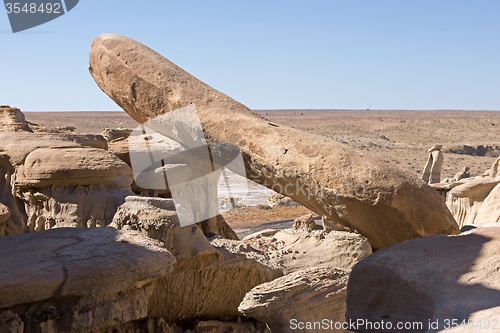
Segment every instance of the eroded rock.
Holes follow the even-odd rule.
[[[194,104],[197,110],[205,135],[209,141],[229,142],[238,145],[244,156],[248,177],[290,197],[318,214],[327,216],[354,228],[367,237],[376,250],[397,242],[438,233],[456,234],[460,231],[443,201],[435,191],[408,173],[372,158],[341,144],[285,126],[269,123],[256,115],[246,107],[198,80],[146,46],[121,35],[105,34],[95,38],[91,45],[89,70],[99,87],[138,122],[142,123],[170,111]]]
[[[156,280],[172,271],[175,259],[168,251],[155,241],[147,238],[137,232],[129,231],[119,231],[113,228],[95,228],[89,229],[60,228],[41,232],[0,238],[0,250],[10,255],[0,257],[0,308],[7,309],[0,316],[2,322],[9,322],[11,327],[23,327],[28,331],[45,331],[50,328],[52,332],[108,328],[120,323],[144,319],[148,316],[148,308]]]
[[[344,231],[335,231],[327,232],[323,230],[310,230],[289,228],[281,230],[266,230],[249,235],[241,241],[236,241],[217,239],[210,241],[216,248],[223,248],[233,253],[243,254],[248,258],[255,259],[264,264],[283,270],[287,274],[303,269],[317,266],[327,263],[335,267],[350,269],[359,261],[372,253],[371,245],[364,237],[358,234]]]
[[[248,317],[254,318],[267,323],[270,327],[273,333],[312,332],[349,332],[339,327],[335,328],[335,323],[345,323],[345,317],[347,286],[349,271],[344,269],[340,269],[327,264],[298,271],[284,276],[270,282],[259,285],[248,292],[239,307],[239,311]],[[325,318],[329,321],[327,328],[323,327]],[[303,328],[298,328],[298,322],[302,322]],[[314,327],[314,322],[322,324]]]
[[[377,252],[358,263],[351,272],[347,290],[347,309],[346,318],[352,320],[364,319],[373,322],[391,322],[395,328],[398,322],[421,322],[422,327],[411,332],[435,332],[444,330],[445,319],[455,319],[460,324],[471,319],[475,322],[498,318],[500,309],[500,273],[498,269],[500,262],[500,227],[480,227],[458,236],[450,236],[436,235],[397,244]],[[439,319],[439,326],[434,330],[429,329],[429,320],[433,322]],[[373,332],[365,327],[355,332]]]
[[[137,230],[150,237],[160,240],[165,247],[174,254],[178,262],[174,264],[174,271],[159,281],[153,293],[153,300],[151,305],[153,318],[162,317],[169,322],[209,318],[223,320],[234,320],[238,315],[237,307],[247,291],[262,283],[270,281],[282,275],[281,270],[274,268],[238,253],[232,253],[222,249],[216,249],[209,242],[198,225],[194,224],[189,226],[181,227],[175,209],[173,199],[134,197],[127,197],[125,204],[119,207],[113,221],[113,226],[127,230],[131,229]]]

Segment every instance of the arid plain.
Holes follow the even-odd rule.
[[[417,110],[298,110],[255,110],[256,113],[272,122],[286,125],[311,133],[324,136],[343,143],[417,174],[421,174],[427,159],[427,150],[438,143],[443,145],[444,158],[442,178],[451,177],[465,166],[471,167],[471,176],[479,175],[491,166],[500,153],[500,115],[500,111],[427,110],[423,111]],[[86,133],[101,134],[104,128],[133,128],[139,125],[124,112],[24,112],[28,121],[50,127],[74,126],[76,133]],[[480,146],[493,148],[483,156],[471,155],[471,152],[463,151],[463,145],[475,148]],[[451,153],[450,149],[458,151],[463,153]]]

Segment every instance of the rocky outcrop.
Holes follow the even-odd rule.
[[[133,178],[131,170],[127,165],[111,153],[100,149],[80,147],[76,148],[39,148],[28,154],[24,163],[18,170],[15,184],[16,194],[25,204],[28,231],[39,231],[57,227],[85,227],[105,226],[110,224],[118,206],[122,204],[126,196],[132,194],[130,187]]]
[[[17,108],[12,108],[8,106],[0,106],[0,132],[33,132],[28,123],[26,122],[24,114]]]
[[[17,166],[22,165],[29,153],[39,148],[46,148],[55,147],[59,148],[86,147],[101,149],[107,149],[107,143],[103,137],[99,135],[86,135],[65,133],[55,134],[23,133],[0,133],[0,148],[10,157],[12,165]]]
[[[278,230],[266,230],[247,236],[241,241],[234,241],[219,239],[215,239],[210,242],[217,248],[223,248],[233,253],[243,254],[248,258],[255,259],[262,263],[282,270],[286,275],[306,268],[313,267],[328,263],[334,267],[350,269],[359,261],[372,253],[371,244],[362,236],[355,233],[340,231],[325,232],[319,225],[319,229],[305,229],[301,227]]]
[[[118,231],[112,228],[86,229],[60,228],[41,232],[0,238],[0,251],[9,255],[0,257],[0,308],[4,310],[0,315],[0,321],[13,331],[40,332],[98,331],[126,323],[146,319],[150,310],[151,298],[157,280],[172,271],[175,260],[169,252],[154,241],[132,231]]]
[[[243,153],[248,177],[295,200],[321,216],[325,215],[344,225],[353,227],[368,239],[376,250],[406,240],[439,233],[458,234],[459,229],[439,195],[431,188],[410,174],[358,152],[344,145],[281,125],[270,123],[259,117],[246,107],[198,80],[152,50],[135,41],[120,35],[105,34],[96,38],[91,44],[89,70],[99,87],[138,122],[143,123],[165,113],[190,105],[195,106],[208,141],[228,142],[237,145]]]
[[[265,322],[269,325],[273,333],[314,332],[349,332],[341,327],[345,319],[347,284],[349,274],[348,270],[336,268],[327,264],[320,266],[306,269],[292,273],[267,283],[261,284],[248,292],[239,307],[239,311],[246,316]]]
[[[413,328],[412,332],[437,332],[446,328],[447,321],[450,328],[452,319],[460,325],[463,321],[473,320],[476,325],[479,321],[498,319],[500,309],[500,273],[498,269],[500,262],[500,227],[480,227],[459,236],[449,236],[437,235],[400,243],[377,252],[358,263],[350,274],[347,291],[347,306],[346,319],[351,320],[366,320],[372,323],[391,323],[394,329],[398,322],[409,323],[420,322],[423,326]],[[373,332],[365,326],[357,328],[356,332]],[[435,327],[428,327],[430,323],[439,322]]]
[[[151,316],[157,318],[162,317],[169,322],[210,318],[214,319],[229,320],[235,319],[238,315],[237,308],[247,291],[262,283],[270,281],[282,275],[281,270],[272,268],[253,259],[249,259],[241,254],[228,252],[224,249],[217,249],[212,246],[197,225],[181,227],[175,209],[173,199],[134,197],[127,197],[126,201],[118,210],[111,225],[124,230],[137,230],[149,237],[159,240],[174,255],[178,262],[174,264],[174,271],[166,277],[162,278],[154,292],[153,304],[155,309]]]
[[[292,199],[281,194],[276,194],[269,197],[268,198],[268,203],[270,207],[291,207],[300,206],[300,204],[292,200]]]
[[[207,219],[196,224],[201,228],[201,229],[206,236],[211,237],[216,237],[218,236],[227,239],[235,240],[239,240],[239,238],[231,227],[227,223],[222,215],[218,214],[217,216]]]
[[[461,154],[475,156],[483,156],[498,157],[500,154],[500,146],[494,145],[476,145],[478,146],[470,145],[459,145],[446,149],[446,152],[457,154]]]
[[[131,133],[132,133],[133,129],[127,129],[119,128],[117,129],[105,128],[102,133],[102,136],[109,142],[119,139],[127,138]]]
[[[437,144],[428,150],[429,156],[423,172],[422,175],[422,180],[429,184],[441,183],[441,175],[443,160],[443,155],[441,151],[443,145]]]
[[[462,180],[459,184],[454,187],[447,193],[446,200],[447,205],[455,218],[459,226],[478,224],[482,223],[482,219],[483,215],[480,213],[483,203],[500,181],[500,177],[494,177],[496,178],[478,176],[474,178],[466,179]],[[490,204],[488,209],[492,208]]]

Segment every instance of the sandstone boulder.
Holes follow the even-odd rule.
[[[400,243],[377,252],[356,264],[350,274],[347,291],[347,306],[346,319],[351,320],[364,320],[374,323],[389,322],[396,328],[397,322],[409,323],[418,322],[423,324],[420,328],[414,325],[412,332],[437,332],[445,329],[447,321],[449,327],[453,319],[459,324],[470,319],[475,322],[498,319],[500,312],[500,273],[498,269],[500,262],[500,227],[481,227],[457,236],[436,235]],[[360,328],[355,332],[374,332],[365,326]],[[439,323],[437,327],[429,330],[429,321]]]
[[[248,317],[254,318],[267,323],[270,327],[273,333],[311,332],[349,332],[340,326],[345,322],[345,316],[347,285],[349,274],[348,270],[333,267],[327,264],[321,266],[309,268],[292,273],[267,283],[259,285],[246,294],[244,299],[238,308],[241,313]]]
[[[356,263],[372,253],[371,245],[364,237],[358,234],[344,231],[333,231],[298,229],[290,228],[281,230],[266,230],[249,235],[241,241],[235,241],[220,239],[215,239],[210,242],[217,248],[223,248],[233,253],[243,254],[250,259],[255,259],[264,264],[280,269],[286,274],[328,263],[334,267],[342,268],[350,270]]]
[[[146,46],[124,36],[105,34],[95,38],[91,45],[89,71],[101,89],[137,121],[142,123],[168,112],[193,104],[197,110],[205,136],[210,141],[229,142],[237,145],[242,150],[248,177],[282,194],[286,195],[320,215],[330,217],[344,225],[353,227],[369,239],[375,250],[406,240],[439,233],[458,234],[459,229],[439,195],[423,182],[408,173],[328,139],[299,131],[286,126],[270,123],[259,117],[246,107],[198,80]]]
[[[0,248],[3,253],[9,253],[0,258],[0,308],[6,310],[0,316],[0,322],[8,322],[11,327],[24,327],[24,331],[63,332],[86,330],[97,332],[100,328],[109,328],[122,323],[148,318],[148,308],[155,281],[171,272],[175,260],[171,254],[156,242],[132,231],[118,231],[112,228],[86,229],[60,228],[41,232],[0,238]]]

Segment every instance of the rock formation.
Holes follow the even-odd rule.
[[[345,320],[345,300],[347,292],[347,284],[349,271],[326,265],[309,268],[292,273],[267,283],[261,284],[248,292],[239,307],[239,311],[248,317],[255,318],[268,324],[273,333],[316,332],[349,332],[340,326],[335,327],[336,323],[341,325]],[[311,327],[298,328],[298,322],[310,323]],[[314,322],[322,324],[314,327]],[[324,320],[328,320],[326,327]]]
[[[351,320],[367,320],[373,323],[392,323],[394,329],[398,322],[408,323],[421,322],[420,328],[414,326],[412,332],[437,332],[445,329],[447,322],[450,328],[452,319],[459,325],[464,321],[473,320],[476,325],[480,322],[498,320],[500,309],[500,272],[498,268],[500,264],[500,227],[481,227],[457,236],[436,235],[400,243],[377,252],[358,263],[353,269],[350,275],[347,290],[347,306],[346,319]],[[374,332],[365,326],[357,328],[356,332]],[[437,321],[439,325],[430,329],[429,324]],[[471,331],[478,332],[482,329],[475,327]]]
[[[239,314],[237,308],[246,293],[257,285],[270,281],[282,275],[281,270],[272,268],[253,259],[248,259],[242,254],[228,252],[224,249],[217,249],[212,246],[197,225],[181,227],[175,210],[173,199],[133,197],[127,197],[126,201],[118,210],[113,220],[112,226],[125,230],[137,230],[147,236],[158,240],[174,255],[178,262],[174,266],[174,271],[160,281],[154,292],[153,304],[155,309],[152,317],[160,317],[170,322],[209,318],[227,320],[236,318]]]
[[[491,168],[485,172],[480,176],[469,178],[463,178],[457,181],[442,186],[438,186],[438,190],[445,194],[446,199],[446,203],[457,222],[460,227],[467,225],[473,225],[489,223],[495,223],[500,221],[500,207],[498,203],[500,189],[498,185],[500,182],[500,176],[498,169],[500,158],[498,158],[493,164]]]
[[[120,35],[105,34],[96,38],[91,44],[89,71],[101,89],[137,121],[142,123],[168,112],[193,104],[196,107],[207,141],[229,142],[237,145],[243,152],[248,177],[274,190],[290,197],[318,214],[327,216],[344,225],[353,227],[368,239],[376,250],[405,240],[438,233],[457,234],[459,229],[442,200],[436,192],[421,181],[405,172],[355,151],[344,145],[317,136],[265,121],[246,107],[198,80],[146,46]]]
[[[288,197],[285,196],[281,194],[276,194],[269,197],[268,198],[268,203],[270,207],[287,207],[300,206],[300,204],[299,204]]]
[[[11,214],[10,209],[6,206],[0,203],[0,236],[5,236],[5,223],[9,218]]]
[[[133,179],[131,168],[107,151],[107,142],[101,135],[84,135],[65,133],[43,133],[11,132],[0,134],[0,201],[10,209],[12,215],[5,222],[5,235],[12,235],[64,226],[85,227],[109,225],[117,207],[124,202],[124,197],[131,194],[130,185]],[[20,121],[24,119],[24,115],[16,109],[16,119]]]
[[[89,330],[95,332],[118,325],[147,318],[155,284],[158,279],[172,271],[175,260],[169,252],[154,241],[132,231],[118,231],[112,228],[86,229],[60,228],[42,232],[0,238],[0,250],[10,255],[0,257],[0,295],[0,308],[4,310],[0,316],[0,323],[3,319],[2,329],[7,323],[20,331],[29,332],[63,332]]]
[[[25,209],[27,216],[27,227],[29,231],[37,231],[49,229],[53,227],[85,227],[106,226],[110,224],[118,206],[122,204],[126,196],[131,194],[130,185],[133,179],[131,169],[114,155],[101,149],[79,147],[77,148],[44,148],[36,149],[27,156],[23,166],[19,168],[15,182],[16,194],[25,204]]]
[[[429,184],[440,183],[441,181],[441,173],[443,161],[443,155],[441,151],[442,145],[437,144],[428,150],[429,156],[422,175],[422,180]]]
[[[372,249],[366,238],[358,234],[344,231],[334,231],[328,232],[321,230],[321,226],[317,229],[296,226],[288,229],[278,230],[265,230],[247,236],[241,241],[236,241],[221,239],[212,239],[211,244],[218,248],[223,248],[233,253],[243,254],[250,259],[255,259],[266,265],[281,269],[286,275],[307,268],[321,265],[327,263],[333,267],[349,269],[356,263],[372,253]]]
[[[12,108],[8,106],[0,106],[0,132],[33,132],[28,123],[26,122],[24,114],[17,108]]]
[[[106,140],[106,141],[110,142],[114,140],[123,139],[121,138],[126,138],[132,133],[133,129],[127,129],[119,128],[117,129],[105,128],[102,133],[102,135]]]

